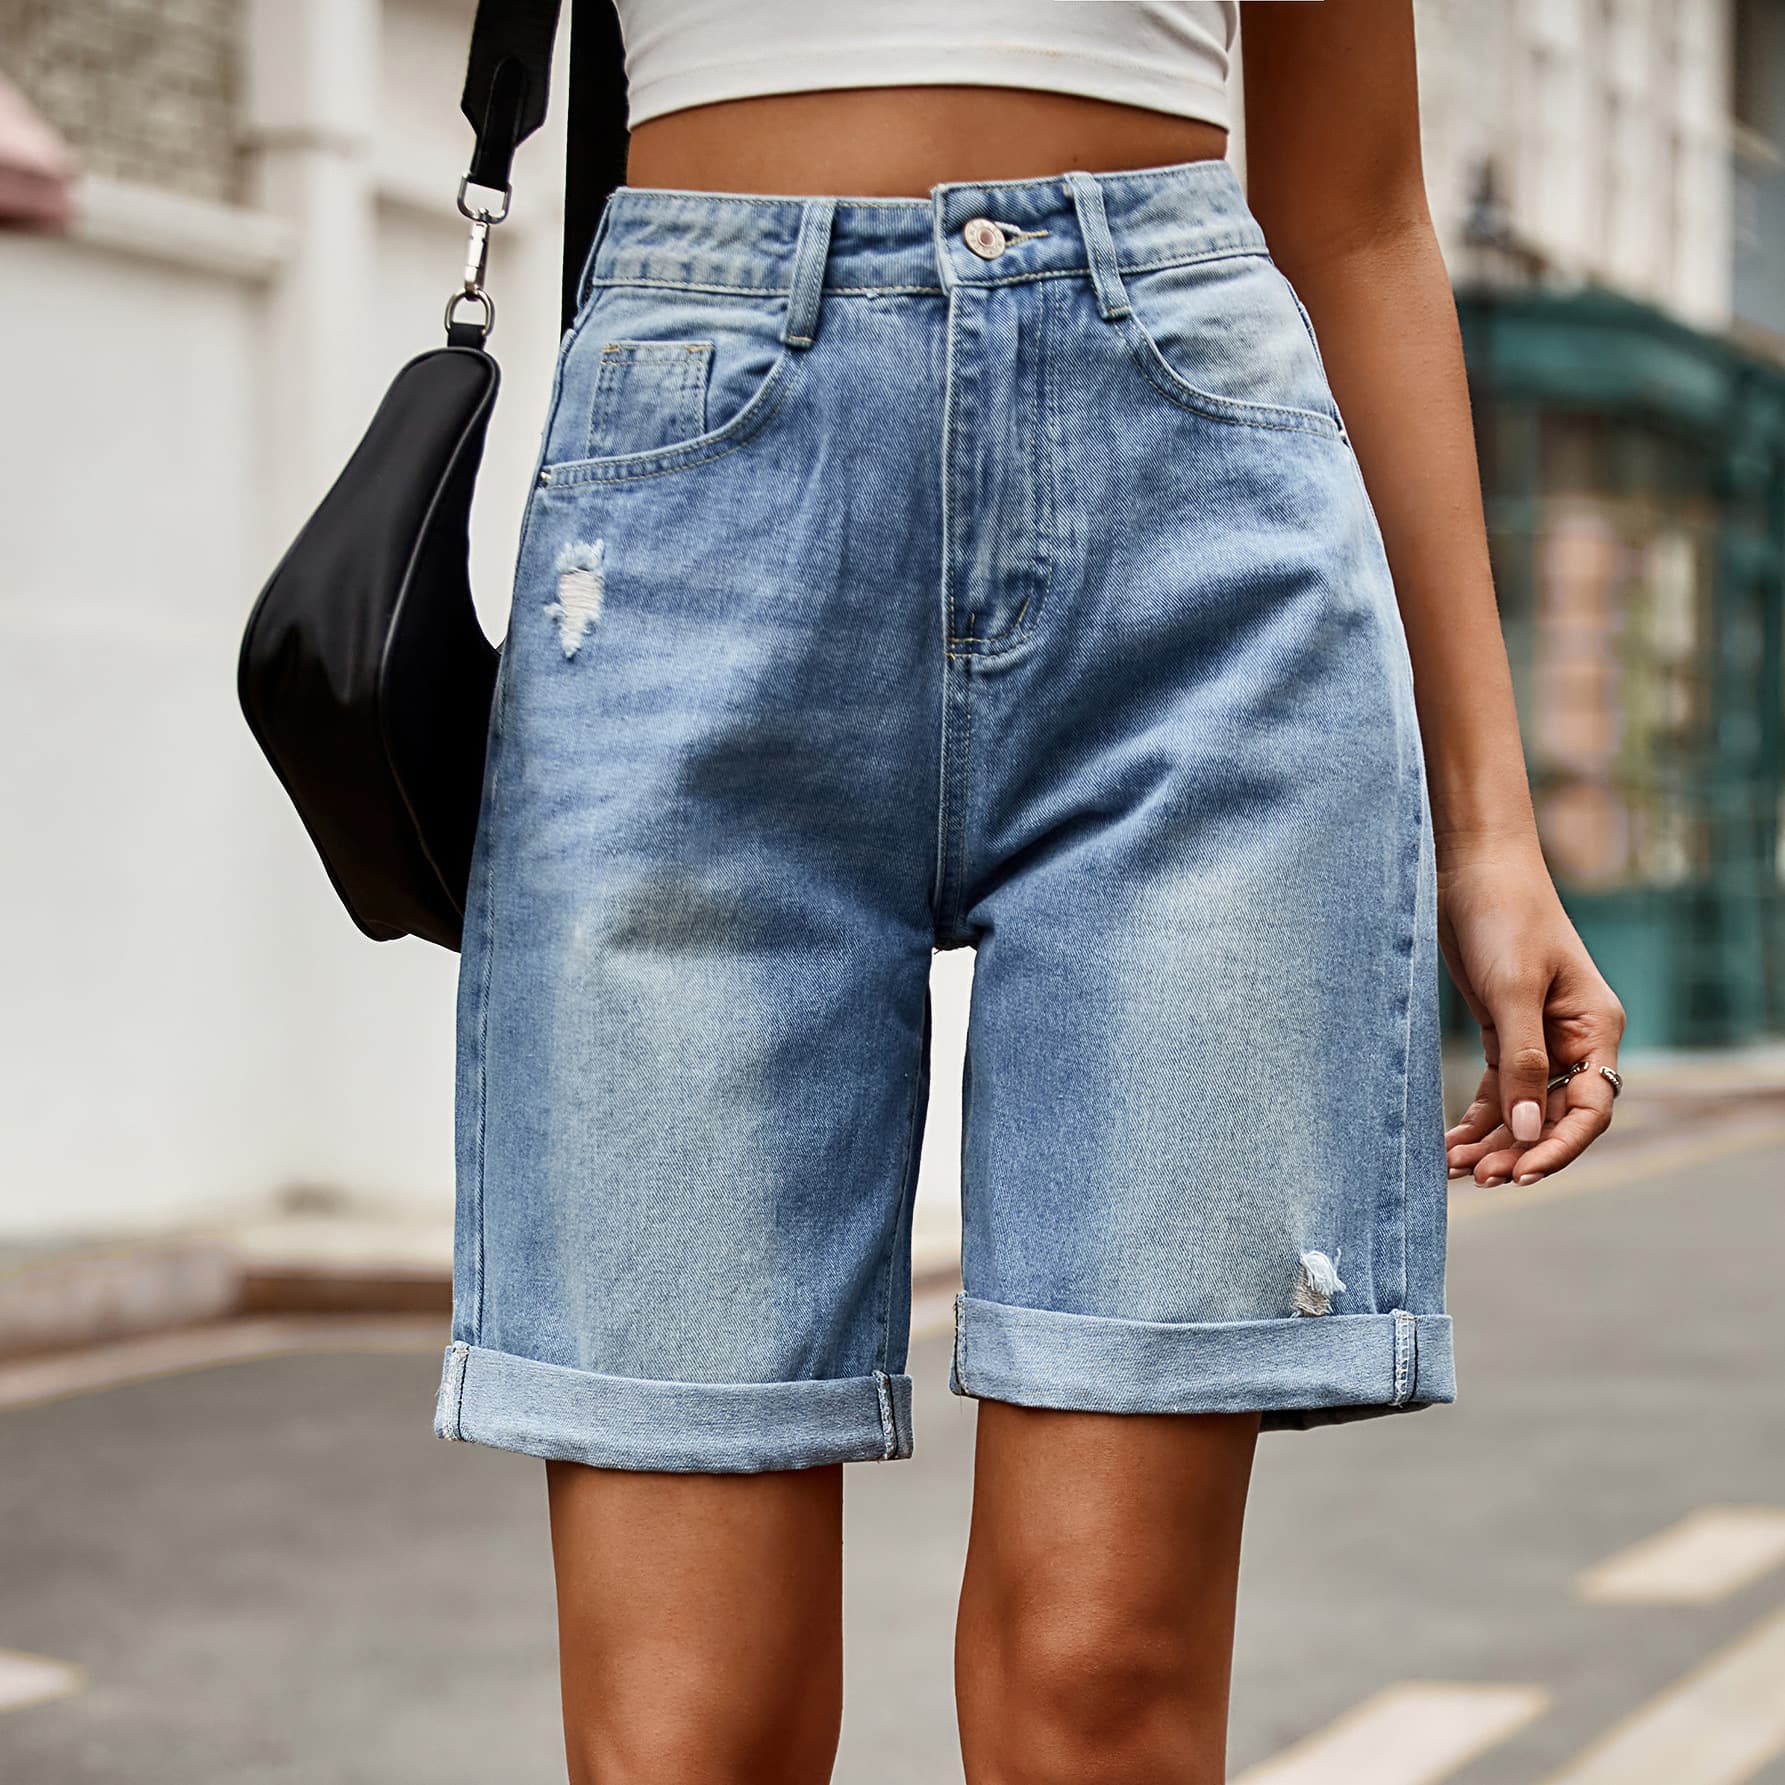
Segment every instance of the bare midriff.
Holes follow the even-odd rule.
[[[1219,125],[1145,108],[1078,96],[1003,87],[905,86],[766,95],[691,107],[643,121],[632,134],[627,181],[636,186],[774,194],[923,197],[940,182],[1025,179],[1075,169],[1098,172],[1151,167],[1225,155],[1228,133]]]

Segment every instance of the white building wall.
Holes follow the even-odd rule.
[[[439,342],[441,310],[461,267],[463,230],[452,203],[471,137],[458,113],[470,0],[254,0],[245,9],[245,206],[90,179],[71,240],[0,236],[0,281],[8,293],[8,371],[0,402],[0,488],[7,548],[0,566],[0,808],[8,815],[0,928],[10,939],[0,1035],[0,1238],[159,1226],[261,1203],[287,1184],[318,1184],[435,1214],[450,1205],[453,956],[412,941],[376,946],[353,929],[235,705],[235,655],[250,603],[280,550],[344,459],[401,358]],[[486,626],[501,636],[513,550],[557,345],[560,138],[551,124],[517,158],[515,215],[497,233],[491,261],[505,382],[480,489],[473,558]]]
[[[1422,139],[1433,214],[1453,275],[1465,279],[1480,260],[1466,233],[1481,168],[1493,165],[1514,238],[1536,256],[1548,282],[1608,284],[1708,329],[1724,329],[1731,318],[1730,85],[1731,0],[1415,0],[1421,63]]]
[[[6,548],[0,568],[0,809],[6,812],[4,1122],[0,1127],[0,1230],[34,1230],[121,1219],[138,1207],[217,1199],[278,1168],[294,1137],[281,1024],[267,1018],[293,1009],[294,961],[265,942],[292,914],[277,882],[284,850],[252,761],[227,724],[235,611],[264,554],[249,495],[260,430],[253,399],[264,295],[257,269],[213,264],[194,240],[150,258],[94,231],[82,242],[0,242],[11,323],[0,454]]]

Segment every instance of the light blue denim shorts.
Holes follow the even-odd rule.
[[[1265,1427],[1295,1427],[1452,1400],[1431,825],[1408,655],[1380,532],[1307,315],[1224,160],[936,189],[926,199],[829,199],[621,189],[605,210],[558,366],[501,658],[458,984],[456,1317],[436,1413],[440,1435],[604,1467],[750,1472],[910,1454],[910,1221],[928,1086],[932,952],[975,949],[964,1093],[964,1250],[950,1382],[956,1392],[1033,1406],[1123,1412],[1262,1412]]]

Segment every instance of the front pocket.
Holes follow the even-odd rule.
[[[780,291],[732,292],[686,287],[616,284],[597,286],[561,349],[561,394],[551,422],[543,464],[548,482],[643,474],[704,456],[715,445],[749,432],[778,401],[794,352],[782,339],[786,295]]]
[[[1132,353],[1154,387],[1180,405],[1215,420],[1338,436],[1344,430],[1308,320],[1292,285],[1267,253],[1258,251],[1123,274],[1131,311],[1120,325]]]
[[[698,436],[706,429],[706,396],[714,349],[712,341],[609,341],[603,344],[591,405],[585,457],[601,457],[656,449]]]

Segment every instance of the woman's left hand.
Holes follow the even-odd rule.
[[[1470,1171],[1484,1188],[1513,1180],[1527,1185],[1567,1165],[1610,1125],[1614,1090],[1597,1069],[1578,1072],[1553,1091],[1546,1089],[1549,1076],[1582,1060],[1615,1069],[1626,1014],[1563,910],[1534,836],[1457,841],[1439,851],[1439,939],[1451,976],[1481,1028],[1486,1070],[1474,1100],[1445,1138],[1451,1176]]]

